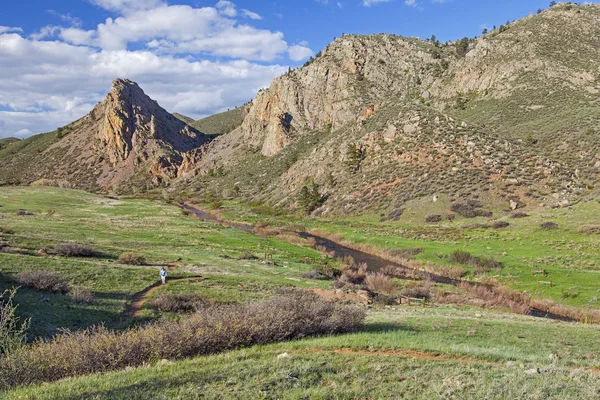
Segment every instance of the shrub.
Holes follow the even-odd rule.
[[[2,233],[10,235],[14,234],[14,231],[11,229],[4,227],[0,227],[0,233]]]
[[[118,262],[122,264],[131,265],[146,265],[146,260],[144,256],[133,254],[135,253],[124,253],[119,256]]]
[[[326,301],[307,291],[288,290],[271,299],[239,305],[226,305],[208,308],[195,313],[176,322],[164,320],[118,333],[99,327],[77,332],[59,335],[46,342],[40,341],[16,355],[10,354],[0,358],[0,387],[5,389],[21,385],[53,381],[69,377],[135,367],[160,359],[175,360],[248,346],[265,344],[322,334],[335,334],[355,330],[366,317],[363,309]]]
[[[584,225],[579,228],[579,232],[581,233],[592,234],[600,234],[600,226],[596,225]]]
[[[431,290],[433,286],[433,282],[427,282],[419,284],[414,284],[416,283],[412,282],[407,285],[407,287],[401,291],[402,296],[407,296],[411,297],[418,298],[430,299],[432,295]]]
[[[428,215],[425,220],[428,223],[436,223],[441,221],[442,220],[442,216],[440,215]]]
[[[256,256],[249,251],[245,251],[236,258],[239,260],[256,260],[259,258]]]
[[[17,306],[13,305],[13,299],[16,293],[16,289],[4,291],[0,296],[0,355],[7,353],[12,354],[24,346],[26,339],[26,334],[29,324],[29,320],[21,321],[19,317],[16,316],[16,310]]]
[[[61,293],[66,293],[69,291],[69,287],[65,280],[62,279],[59,274],[54,272],[38,270],[28,270],[17,274],[16,279],[19,283],[29,288],[43,291]]]
[[[545,222],[540,225],[542,229],[556,229],[558,228],[558,224],[553,222]]]
[[[59,256],[68,257],[90,257],[94,255],[94,251],[89,247],[84,246],[74,243],[66,243],[62,244],[55,245],[55,250]]]
[[[183,294],[163,293],[156,298],[151,300],[148,304],[153,308],[162,312],[185,313],[198,311],[211,305],[211,301],[207,297],[197,294]]]
[[[511,214],[510,218],[517,219],[521,218],[525,218],[529,216],[528,214],[521,212],[516,212]]]
[[[69,289],[68,295],[72,298],[74,302],[84,304],[91,304],[94,300],[94,295],[91,289],[84,287],[80,286],[76,286]]]
[[[385,294],[390,295],[396,293],[397,291],[396,285],[390,277],[382,273],[371,273],[366,276],[365,282],[369,290],[373,292]]]
[[[508,227],[510,225],[508,222],[504,221],[495,221],[492,223],[492,227],[495,229],[499,229]]]
[[[301,277],[305,279],[313,279],[317,280],[326,279],[327,277],[319,272],[312,270],[313,271],[308,271],[301,274]]]
[[[362,264],[358,267],[354,267],[343,270],[341,275],[340,280],[345,283],[356,284],[358,285],[363,283],[367,275],[367,265]]]
[[[449,261],[453,263],[462,264],[468,264],[472,257],[470,253],[462,250],[456,250],[450,254]]]
[[[391,249],[387,251],[391,256],[395,257],[399,257],[408,259],[412,259],[415,256],[423,252],[423,248],[418,247],[416,248],[392,249]]]

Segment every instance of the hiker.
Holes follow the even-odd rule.
[[[162,280],[162,284],[165,284],[166,282],[167,274],[167,270],[163,267],[160,272],[161,280]]]

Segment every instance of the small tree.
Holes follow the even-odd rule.
[[[16,289],[4,291],[0,297],[0,354],[11,353],[24,345],[26,341],[26,332],[29,326],[30,321],[28,319],[21,322],[19,317],[17,317],[15,312],[17,307],[13,303],[13,299],[16,293]]]
[[[456,49],[456,53],[459,58],[463,57],[467,54],[469,46],[469,39],[465,37],[458,42]]]
[[[483,35],[486,35],[488,33],[488,29],[486,28],[484,28],[482,32]]]
[[[319,191],[318,185],[316,185],[312,180],[305,184],[302,188],[298,196],[298,202],[300,207],[308,214],[309,214],[323,204],[324,200]]]
[[[359,170],[362,162],[366,156],[366,150],[361,146],[354,143],[349,143],[347,147],[346,158],[345,164],[351,172],[355,172]]]

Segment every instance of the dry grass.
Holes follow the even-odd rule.
[[[91,289],[84,287],[80,286],[76,286],[69,289],[68,295],[72,298],[74,302],[82,304],[90,304],[94,302],[94,295]]]
[[[143,326],[120,333],[112,332],[100,327],[74,333],[65,333],[45,342],[40,341],[21,351],[3,356],[0,360],[0,387],[5,389],[17,386],[54,381],[68,377],[91,374],[140,366],[155,360],[174,360],[248,346],[271,343],[320,334],[334,334],[355,330],[365,318],[364,310],[350,306],[324,301],[316,295],[305,291],[287,291],[271,299],[240,305],[211,307],[182,318],[178,322],[164,321]]]
[[[164,293],[149,302],[149,306],[161,312],[186,313],[190,313],[209,307],[212,303],[209,298],[198,294],[183,294]]]
[[[136,266],[146,265],[146,260],[144,256],[133,254],[135,253],[124,253],[119,256],[118,262],[121,264],[130,265],[138,265]]]
[[[388,276],[382,273],[371,273],[366,276],[365,282],[369,290],[373,292],[378,293],[389,295],[397,294],[397,288],[393,280]]]

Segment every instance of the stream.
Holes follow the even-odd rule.
[[[439,283],[458,286],[461,281],[420,270],[408,267],[399,263],[387,260],[378,256],[348,247],[334,241],[306,232],[289,231],[285,233],[294,234],[304,239],[313,239],[317,247],[323,248],[327,252],[334,252],[336,258],[341,259],[350,256],[354,260],[357,265],[365,263],[370,271],[376,271],[387,266],[392,266],[399,269],[409,275],[418,276],[424,279]],[[254,226],[248,224],[221,220],[213,215],[194,206],[188,203],[179,203],[180,207],[203,221],[220,225],[255,235]],[[542,318],[546,318],[568,322],[574,322],[574,319],[550,313],[545,311],[530,307],[528,315]],[[484,286],[489,288],[489,286],[481,283],[469,282],[470,284]]]

